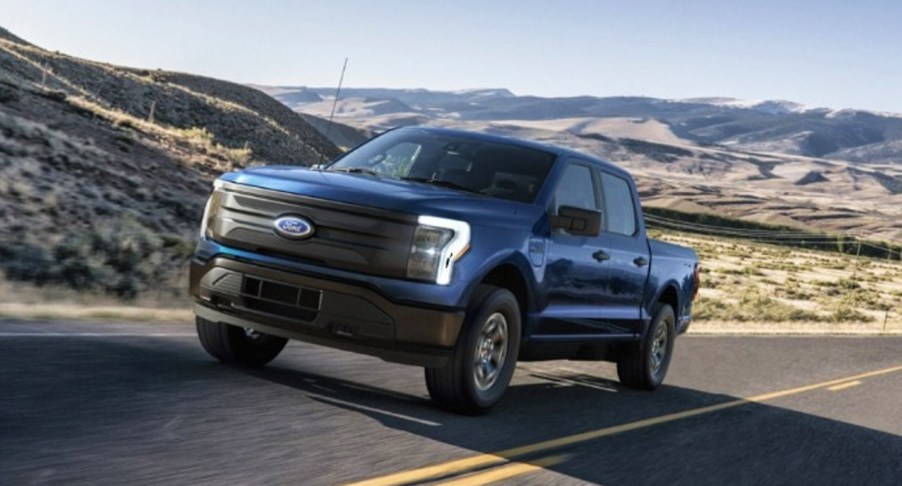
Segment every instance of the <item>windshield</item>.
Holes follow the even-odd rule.
[[[366,174],[380,177],[407,180],[521,202],[533,202],[553,163],[556,155],[543,151],[519,146],[415,129],[401,129],[384,134],[357,148],[326,168],[327,171],[335,171]]]

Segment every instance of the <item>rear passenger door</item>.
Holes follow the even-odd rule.
[[[604,213],[602,234],[599,239],[599,245],[609,258],[596,267],[599,274],[604,276],[605,282],[602,293],[602,301],[598,304],[605,308],[604,314],[618,328],[628,332],[643,332],[640,321],[642,304],[650,266],[650,254],[645,235],[640,230],[638,223],[638,202],[634,196],[635,188],[629,180],[619,175],[600,169],[596,169],[601,182],[601,189]]]

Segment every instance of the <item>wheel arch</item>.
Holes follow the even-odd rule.
[[[676,316],[679,316],[680,310],[680,295],[676,282],[668,282],[662,289],[651,303],[649,307],[649,320],[655,318],[653,314],[655,305],[659,303],[666,304],[671,306]]]
[[[532,291],[530,287],[526,276],[520,267],[515,263],[511,261],[506,261],[496,265],[484,274],[477,284],[485,284],[492,285],[509,290],[516,298],[518,302],[521,314],[521,320],[525,320],[527,315],[532,309]]]

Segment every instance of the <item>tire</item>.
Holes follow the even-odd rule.
[[[653,390],[661,384],[665,377],[672,357],[675,334],[675,314],[673,308],[666,304],[658,304],[655,309],[654,316],[651,324],[642,341],[630,345],[622,350],[617,362],[618,377],[623,385],[632,388],[646,390]]]
[[[199,339],[204,349],[211,355],[223,363],[251,367],[260,367],[270,362],[280,353],[287,343],[287,339],[221,323],[212,322],[196,316],[196,327]]]
[[[521,332],[521,318],[519,304],[515,296],[509,290],[487,285],[480,285],[474,294],[467,309],[464,326],[450,362],[443,368],[425,368],[426,385],[433,402],[439,407],[450,411],[471,415],[478,415],[486,412],[499,401],[509,384],[514,372],[519,351]]]

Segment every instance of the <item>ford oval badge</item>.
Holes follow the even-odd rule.
[[[275,232],[280,236],[287,239],[298,240],[308,238],[314,234],[314,228],[311,222],[305,218],[298,216],[289,215],[280,217],[274,221]]]

